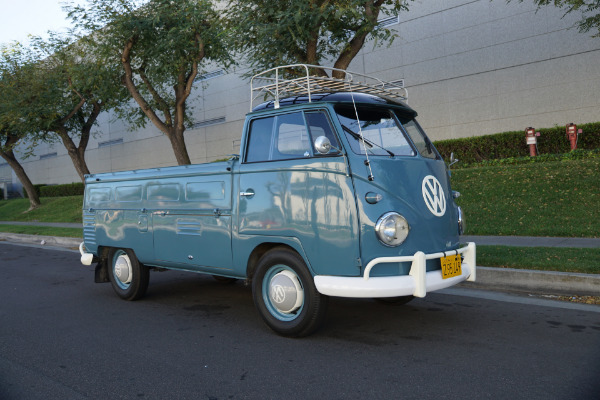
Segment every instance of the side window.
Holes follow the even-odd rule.
[[[410,137],[418,151],[423,157],[431,159],[436,159],[437,155],[435,151],[431,142],[414,119],[406,119],[400,121],[405,130]]]
[[[310,139],[306,127],[302,113],[298,113],[286,114],[278,116],[276,126],[276,151],[272,159],[281,159],[311,157],[310,147]]]
[[[250,127],[250,134],[248,142],[246,157],[246,162],[253,162],[266,161],[270,159],[271,148],[272,141],[273,125],[275,117],[266,118],[253,120]]]
[[[315,153],[312,144],[317,137],[322,136],[328,137],[333,147],[339,148],[339,144],[328,119],[324,112],[294,112],[296,113],[283,114],[271,117],[256,119],[251,122],[245,162],[259,162],[312,157]]]

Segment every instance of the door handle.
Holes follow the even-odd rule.
[[[255,194],[255,193],[252,189],[248,189],[248,191],[244,191],[240,192],[240,196],[242,197],[246,197],[250,198],[254,196]]]

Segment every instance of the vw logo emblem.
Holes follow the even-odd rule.
[[[423,179],[422,186],[422,192],[424,201],[431,213],[436,216],[440,217],[444,215],[446,210],[446,201],[445,197],[444,192],[439,181],[433,175],[428,175]]]
[[[281,285],[276,285],[272,287],[271,293],[271,297],[274,302],[278,304],[280,304],[284,302],[286,297],[285,290]]]

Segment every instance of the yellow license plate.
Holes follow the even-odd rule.
[[[451,256],[442,257],[441,259],[442,278],[445,279],[462,275],[461,262],[461,255],[449,255]]]

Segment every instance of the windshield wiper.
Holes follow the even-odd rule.
[[[370,148],[374,147],[374,146],[379,148],[387,152],[391,157],[395,157],[395,154],[389,150],[381,146],[362,137],[358,134],[354,132],[346,126],[342,125],[343,130],[349,134],[354,138],[359,141],[361,141]]]

